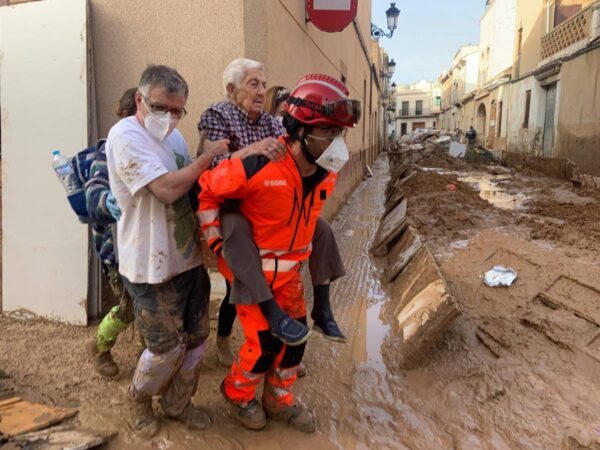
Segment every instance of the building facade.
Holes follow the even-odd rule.
[[[477,92],[475,96],[475,106],[476,116],[475,127],[479,136],[480,143],[490,149],[505,149],[508,131],[506,124],[510,93],[509,84],[513,61],[513,55],[515,32],[516,0],[489,0],[486,5],[486,9],[480,23],[480,55]]]
[[[455,57],[453,67],[439,76],[442,106],[438,121],[440,128],[449,130],[464,129],[473,124],[478,134],[478,144],[491,149],[518,152],[536,156],[566,158],[577,164],[583,173],[600,176],[600,81],[597,75],[600,71],[600,0],[487,0],[481,22],[476,89],[470,93],[464,67],[468,64],[460,50]],[[460,87],[465,78],[465,88]]]
[[[402,136],[415,130],[421,128],[436,128],[437,124],[437,115],[439,114],[441,102],[441,87],[435,82],[421,81],[421,82],[408,85],[404,85],[398,86],[395,95],[395,128],[396,136]]]
[[[474,97],[478,82],[479,66],[479,45],[466,45],[459,48],[453,59],[453,66],[447,71],[443,71],[438,79],[441,91],[441,103],[438,121],[441,128],[448,130],[463,130],[474,124],[475,120],[474,107]]]
[[[600,122],[599,103],[600,81],[596,75],[600,70],[600,0],[533,0],[527,2],[517,1],[516,36],[509,122],[508,149],[538,156],[568,158],[577,164],[582,172],[600,177]]]

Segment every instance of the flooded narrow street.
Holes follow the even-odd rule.
[[[95,331],[43,321],[26,321],[0,317],[0,363],[10,369],[11,379],[5,381],[26,399],[79,409],[78,427],[119,432],[106,447],[110,449],[307,449],[556,448],[596,448],[589,446],[565,446],[564,442],[596,442],[593,431],[600,427],[600,413],[596,404],[600,355],[596,338],[600,331],[600,315],[584,297],[600,298],[597,267],[573,256],[576,248],[559,239],[534,242],[535,225],[551,219],[540,212],[557,210],[542,193],[550,189],[559,193],[564,208],[573,205],[596,209],[598,199],[581,195],[562,184],[546,178],[531,179],[517,175],[482,175],[481,167],[420,171],[407,182],[408,220],[433,253],[458,302],[460,315],[414,369],[401,369],[396,362],[399,347],[397,299],[411,288],[410,266],[407,275],[386,282],[386,259],[371,257],[369,250],[384,212],[385,189],[390,179],[387,157],[380,158],[372,168],[374,176],[361,183],[333,223],[348,274],[334,285],[332,300],[336,316],[349,341],[345,344],[331,344],[315,332],[309,341],[305,357],[307,376],[296,383],[298,400],[316,412],[318,427],[314,435],[302,434],[276,422],[260,432],[248,432],[229,417],[217,388],[227,369],[217,364],[213,331],[194,402],[208,409],[214,421],[208,432],[191,432],[180,424],[165,420],[160,434],[150,442],[138,439],[128,428],[128,408],[125,393],[136,363],[136,342],[130,330],[120,338],[113,352],[122,372],[116,380],[107,380],[96,375],[83,347]],[[483,286],[480,275],[497,263],[515,269],[519,277],[511,288],[496,289]],[[486,198],[481,192],[495,190],[503,201]],[[236,323],[234,343],[241,343],[240,329]],[[447,184],[456,184],[456,191],[448,191]],[[561,215],[566,228],[570,217]]]

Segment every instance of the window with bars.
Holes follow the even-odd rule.
[[[423,101],[421,100],[417,101],[416,102],[415,115],[419,116],[423,114]]]
[[[402,116],[408,116],[409,114],[409,102],[407,101],[403,101],[402,104]]]

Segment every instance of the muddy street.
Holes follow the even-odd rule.
[[[368,252],[384,212],[385,191],[391,176],[387,157],[380,158],[373,168],[374,176],[361,183],[333,223],[348,274],[334,285],[332,300],[338,321],[348,338],[347,344],[331,344],[315,332],[309,341],[305,358],[307,376],[296,383],[297,399],[315,411],[318,425],[315,435],[306,435],[273,422],[261,433],[244,430],[228,416],[217,386],[227,371],[217,362],[214,350],[217,299],[211,304],[212,333],[194,402],[210,411],[214,425],[206,432],[188,432],[181,424],[166,421],[159,435],[147,443],[129,431],[125,391],[135,368],[137,343],[130,329],[121,336],[113,352],[122,372],[115,381],[97,376],[83,348],[96,329],[72,327],[40,320],[0,316],[0,365],[12,378],[0,381],[0,386],[11,387],[24,398],[53,405],[75,407],[80,411],[74,421],[82,428],[118,431],[106,448],[315,449],[549,448],[599,448],[598,374],[600,367],[600,296],[598,259],[600,195],[575,189],[565,182],[525,171],[518,172],[488,163],[471,163],[435,154],[416,163],[414,175],[403,184],[408,201],[407,220],[430,250],[455,296],[460,314],[414,369],[397,367],[399,297],[411,287],[410,267],[389,283],[385,278],[386,262]],[[517,282],[507,289],[486,287],[479,276],[498,263],[518,272]],[[236,323],[236,342],[241,343],[240,328]]]

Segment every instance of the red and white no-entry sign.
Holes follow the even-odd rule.
[[[358,0],[307,0],[307,14],[313,24],[322,31],[329,32],[337,32],[341,31],[352,22],[356,15]]]

